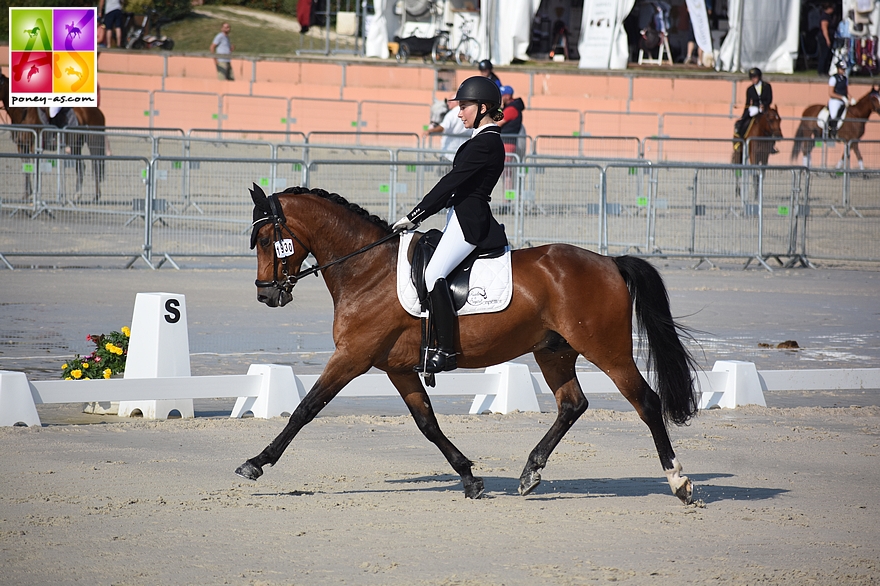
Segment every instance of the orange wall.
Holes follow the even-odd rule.
[[[432,98],[451,97],[455,91],[434,92],[437,71],[429,66],[388,63],[328,63],[317,61],[265,61],[233,60],[235,82],[218,80],[211,56],[168,55],[107,50],[99,59],[102,105],[109,125],[149,125],[149,91],[154,92],[154,126],[190,128],[221,125],[226,128],[265,130],[345,131],[354,130],[360,102],[361,124],[370,132],[420,132],[426,123]],[[747,81],[737,78],[677,78],[630,71],[613,74],[579,72],[534,72],[502,68],[497,72],[503,83],[511,86],[528,105],[523,118],[529,135],[616,135],[646,137],[658,134],[712,138],[730,137],[733,117],[741,115]],[[796,119],[807,105],[827,101],[827,85],[823,79],[772,79],[775,102],[783,118],[783,131],[788,137],[795,132]],[[455,68],[453,87],[476,72],[473,68]],[[880,139],[880,124],[870,125],[866,138]],[[860,97],[870,88],[855,81],[852,94]],[[396,102],[400,107],[375,102]],[[217,112],[223,95],[222,112]]]

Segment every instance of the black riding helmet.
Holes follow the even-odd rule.
[[[752,78],[757,77],[760,81],[762,78],[762,71],[758,68],[753,68],[749,70],[749,77]]]
[[[469,101],[478,103],[478,113],[474,122],[474,127],[477,128],[482,117],[493,109],[498,109],[501,103],[501,96],[499,88],[494,82],[487,78],[480,76],[474,76],[465,80],[460,86],[453,100],[456,101]],[[487,104],[487,111],[483,114],[481,106]]]
[[[490,60],[488,59],[484,59],[479,62],[478,67],[480,71],[491,71],[493,70],[493,66]]]

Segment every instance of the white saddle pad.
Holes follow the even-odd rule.
[[[822,129],[826,129],[827,121],[830,115],[830,113],[827,106],[821,110],[817,116],[817,125]],[[841,123],[846,117],[847,109],[845,106],[841,115],[840,119]]]
[[[467,303],[457,312],[459,316],[501,311],[508,306],[512,296],[512,282],[511,253],[509,248],[501,257],[490,259],[478,259],[474,264],[470,279]],[[412,282],[411,273],[411,264],[406,256],[414,233],[403,233],[400,238],[397,268],[397,292],[400,303],[407,312],[416,317],[426,317],[428,312],[422,312],[416,289]]]

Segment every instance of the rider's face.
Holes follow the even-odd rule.
[[[465,128],[472,129],[474,126],[474,122],[476,118],[479,106],[476,102],[466,101],[461,101],[460,104],[459,119],[464,123]]]

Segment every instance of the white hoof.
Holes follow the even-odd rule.
[[[665,470],[666,475],[673,494],[679,498],[686,505],[691,504],[693,495],[693,482],[686,476],[681,475],[682,467],[678,460],[673,458],[673,469],[669,470]]]

